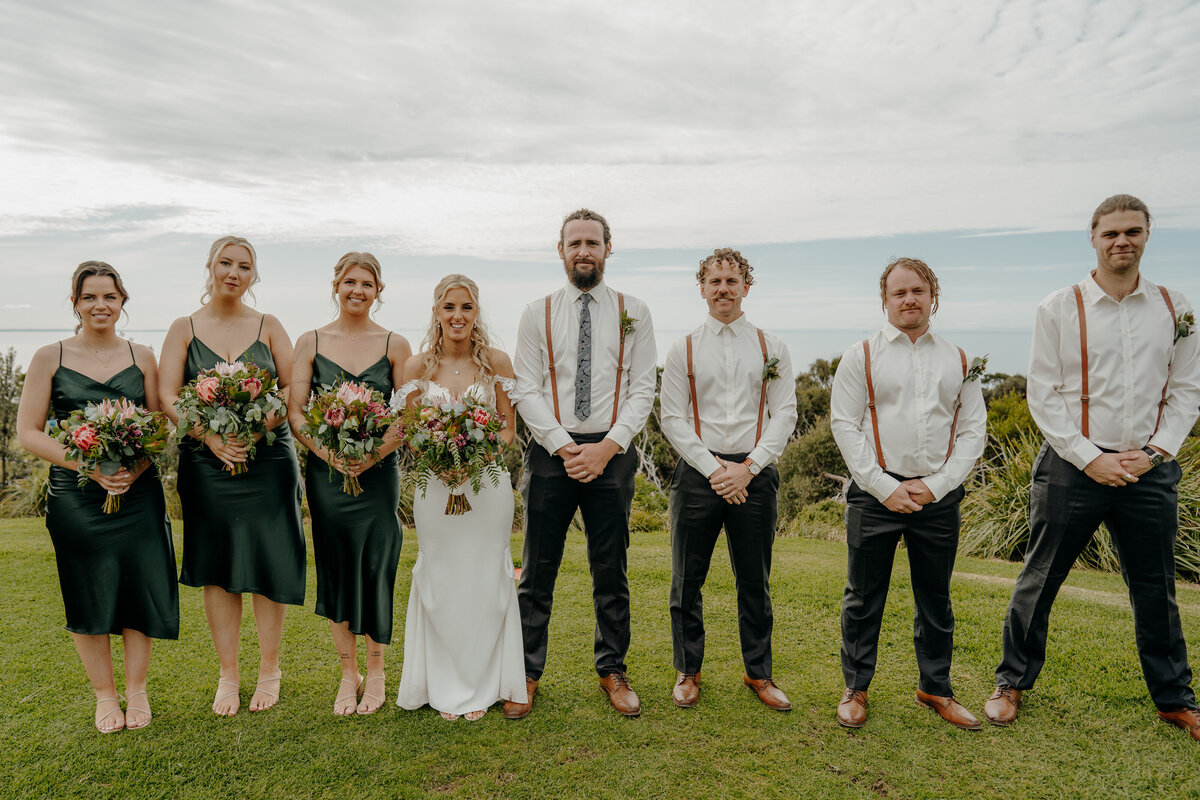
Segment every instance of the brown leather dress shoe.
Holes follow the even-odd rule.
[[[995,690],[986,703],[984,709],[985,718],[992,724],[998,726],[1007,726],[1012,724],[1016,719],[1021,703],[1022,691],[1006,685],[999,685]]]
[[[1177,711],[1169,712],[1158,711],[1158,716],[1164,721],[1186,730],[1194,740],[1200,741],[1200,712],[1194,709],[1185,708]]]
[[[699,672],[692,674],[678,672],[676,682],[672,694],[675,705],[681,708],[691,708],[697,704],[699,693]]]
[[[610,702],[617,711],[628,717],[635,717],[640,715],[640,700],[633,690],[625,673],[615,672],[601,677],[599,683],[600,687],[608,696]]]
[[[528,677],[526,678],[527,700],[524,704],[506,700],[503,707],[503,714],[506,718],[515,720],[524,718],[531,712],[533,703],[538,687],[538,681]]]
[[[790,711],[792,707],[787,697],[774,683],[772,679],[768,678],[760,680],[752,679],[744,674],[743,679],[744,684],[755,692],[762,703],[773,710],[782,711]]]
[[[839,724],[848,728],[860,728],[865,724],[866,718],[867,694],[866,690],[854,690],[847,687],[844,691],[836,711],[836,717]]]
[[[937,696],[918,690],[916,690],[916,700],[918,704],[936,711],[944,720],[957,727],[967,730],[980,730],[982,726],[979,720],[952,696]]]

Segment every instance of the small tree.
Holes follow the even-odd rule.
[[[10,347],[0,358],[0,487],[7,487],[10,477],[10,461],[16,457],[16,425],[17,409],[24,378],[24,371],[16,362],[16,350]]]

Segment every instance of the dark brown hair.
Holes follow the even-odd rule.
[[[611,239],[611,233],[609,225],[603,216],[584,207],[573,212],[565,217],[560,228],[560,240],[559,245],[563,244],[564,238],[565,226],[571,221],[577,220],[596,221],[602,225],[603,233],[603,241],[606,245],[610,243]]]
[[[121,277],[113,267],[106,262],[94,260],[90,260],[80,263],[72,275],[70,299],[75,317],[80,320],[78,311],[74,308],[82,291],[83,283],[87,277],[110,277],[122,299],[122,314],[124,310],[124,305],[129,299],[129,295],[123,284]],[[82,329],[81,319],[75,330],[76,334]]]

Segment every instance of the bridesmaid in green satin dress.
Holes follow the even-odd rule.
[[[257,629],[260,659],[257,683],[248,707],[252,712],[272,708],[279,699],[281,675],[279,656],[286,604],[304,604],[306,557],[300,510],[299,470],[290,434],[283,416],[268,421],[277,434],[273,446],[260,439],[248,472],[234,476],[226,468],[248,460],[247,447],[207,431],[193,431],[181,446],[178,485],[184,524],[183,564],[179,580],[185,585],[203,587],[205,612],[221,668],[212,709],[217,715],[234,716],[240,707],[238,650],[244,593],[251,593]],[[290,381],[292,358],[291,340],[277,319],[248,307],[243,298],[258,279],[255,251],[247,240],[229,235],[213,242],[206,267],[207,279],[200,309],[172,323],[163,345],[159,384],[165,412],[178,421],[174,406],[180,387],[214,364],[244,359],[273,372],[285,391]]]
[[[338,318],[322,328],[302,334],[297,342],[288,414],[297,437],[312,453],[306,473],[306,488],[312,519],[312,533],[317,576],[316,613],[329,619],[332,637],[340,660],[342,676],[334,704],[335,715],[372,714],[382,706],[385,696],[384,654],[392,634],[394,584],[403,538],[397,512],[400,496],[400,474],[396,450],[402,440],[387,440],[376,456],[362,462],[342,462],[302,432],[304,407],[313,388],[332,385],[343,378],[365,384],[382,392],[386,401],[400,384],[403,367],[412,352],[407,340],[370,320],[384,286],[379,263],[372,254],[352,252],[343,256],[334,267],[333,295],[339,306]],[[342,491],[343,474],[357,476],[364,490],[357,498]],[[364,635],[367,653],[365,684],[358,668],[357,635]]]
[[[115,270],[105,262],[91,261],[79,265],[72,279],[71,302],[80,321],[74,337],[38,349],[28,369],[20,401],[17,424],[19,442],[27,450],[52,463],[46,522],[55,551],[68,627],[96,697],[95,726],[101,733],[145,727],[151,720],[147,683],[152,638],[177,639],[179,610],[173,547],[162,488],[156,470],[145,460],[133,471],[122,469],[109,477],[94,471],[86,487],[77,486],[78,464],[65,458],[65,446],[44,432],[48,414],[59,420],[90,402],[124,398],[152,410],[159,410],[155,360],[149,348],[118,338],[114,327],[129,296]],[[123,712],[115,685],[110,636],[123,638],[126,706]],[[123,495],[119,511],[105,515],[101,510],[106,492]]]

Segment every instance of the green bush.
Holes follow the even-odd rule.
[[[1000,445],[998,455],[981,467],[969,483],[967,496],[962,506],[963,525],[958,550],[962,555],[992,557],[1014,561],[1023,560],[1030,532],[1028,514],[1032,466],[1041,445],[1041,437],[1021,431]],[[1179,484],[1179,506],[1180,526],[1175,549],[1177,575],[1185,580],[1200,581],[1200,444],[1196,438],[1188,438],[1178,457],[1184,475]],[[1106,527],[1102,526],[1081,554],[1078,565],[1116,573],[1120,568],[1116,550]]]
[[[789,522],[784,535],[796,535],[801,537],[831,541],[845,541],[845,528],[844,524],[845,504],[833,499],[826,499],[802,507]]]
[[[778,502],[781,530],[789,530],[803,508],[819,501],[836,497],[841,488],[838,482],[826,475],[848,476],[848,471],[835,442],[827,416],[817,420],[808,431],[789,442],[778,463],[781,479]]]
[[[991,458],[998,455],[1000,446],[1016,439],[1021,436],[1030,436],[1040,441],[1041,436],[1031,415],[1024,395],[1012,392],[1000,396],[989,402],[987,420],[988,445],[984,458]]]
[[[11,481],[0,495],[0,518],[39,517],[45,514],[48,490],[49,464],[39,459],[30,466],[29,472],[24,477]]]

